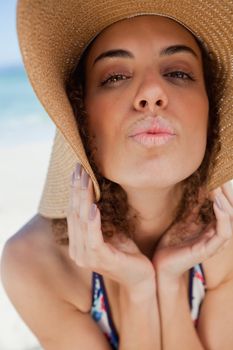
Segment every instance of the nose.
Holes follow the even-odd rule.
[[[161,77],[155,77],[150,76],[150,77],[144,79],[144,80],[141,84],[135,96],[134,103],[134,108],[137,110],[145,113],[146,112],[154,113],[161,109],[165,109],[168,103],[168,97],[163,83],[161,79]]]

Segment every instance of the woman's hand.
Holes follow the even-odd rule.
[[[207,228],[199,237],[186,240],[180,244],[176,245],[169,242],[169,235],[165,235],[161,240],[157,247],[152,260],[155,270],[160,273],[160,274],[172,279],[181,277],[185,271],[189,270],[193,265],[200,263],[214,255],[224,248],[229,242],[232,236],[233,228],[233,190],[231,182],[227,182],[222,186],[213,191],[210,195],[210,199],[214,202],[213,207],[216,218],[216,226]],[[177,236],[180,233],[176,233]]]
[[[78,266],[91,269],[91,270],[104,275],[122,285],[125,289],[130,291],[138,286],[146,286],[155,281],[155,272],[151,261],[144,255],[140,252],[137,246],[134,242],[123,235],[116,235],[109,241],[105,243],[101,229],[101,217],[98,207],[93,202],[94,195],[92,182],[83,168],[78,164],[72,178],[70,201],[67,219],[68,225],[69,247],[69,254],[71,258]]]

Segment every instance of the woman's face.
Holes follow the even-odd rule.
[[[119,184],[124,188],[128,186],[137,188],[156,187],[160,188],[174,185],[191,175],[200,165],[204,156],[206,144],[208,116],[208,101],[203,76],[201,52],[193,36],[182,26],[170,19],[157,16],[140,16],[118,22],[105,29],[95,40],[87,57],[86,76],[85,105],[89,120],[89,132],[95,136],[95,144],[97,148],[96,161],[103,175],[107,178]]]

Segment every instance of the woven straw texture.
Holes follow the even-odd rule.
[[[17,28],[20,47],[24,63],[30,82],[43,106],[60,131],[55,139],[46,183],[39,207],[39,211],[42,215],[50,217],[64,217],[67,209],[70,179],[71,173],[78,158],[93,180],[97,201],[100,196],[99,187],[88,161],[82,144],[72,110],[64,88],[66,82],[70,72],[76,65],[81,53],[92,39],[102,30],[118,20],[142,14],[157,14],[173,18],[185,26],[204,42],[216,61],[216,74],[221,82],[219,88],[222,94],[219,106],[221,117],[221,149],[213,175],[209,182],[209,188],[212,189],[233,178],[233,158],[232,154],[233,138],[232,128],[233,120],[233,96],[232,92],[233,80],[233,28],[232,24],[233,16],[233,0],[150,0],[146,1],[138,0],[68,0],[19,0],[17,7]]]

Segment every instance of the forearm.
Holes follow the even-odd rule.
[[[148,288],[140,290],[136,287],[134,291],[130,292],[123,289],[120,289],[120,345],[119,350],[140,350],[144,349],[149,350],[161,350],[161,336],[160,327],[158,306],[156,294],[156,285],[155,280],[148,287]]]
[[[157,279],[159,308],[161,324],[162,342],[162,350],[204,350],[194,326],[191,317],[187,291],[184,278],[179,278],[181,279],[171,281],[166,279],[158,274]]]

